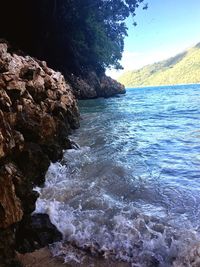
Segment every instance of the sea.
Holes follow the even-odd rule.
[[[54,256],[59,256],[66,262],[80,264],[87,253],[94,257],[101,257],[114,261],[124,262],[136,267],[183,267],[200,267],[200,84],[188,85],[137,88],[127,88],[126,94],[107,99],[103,98],[79,101],[81,116],[81,126],[70,135],[74,149],[66,150],[61,161],[51,164],[47,173],[44,187],[35,189],[41,194],[36,204],[36,213],[45,213],[49,215],[51,221],[63,235],[63,240],[50,246]]]

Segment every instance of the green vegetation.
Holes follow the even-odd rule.
[[[124,46],[124,38],[127,34],[126,18],[130,16],[135,16],[135,11],[139,5],[144,1],[142,0],[28,0],[22,0],[18,1],[8,0],[2,0],[1,7],[0,26],[0,37],[5,38],[9,41],[30,54],[45,60],[53,67],[63,71],[63,73],[68,71],[79,75],[91,70],[101,74],[107,67],[121,68],[120,61]],[[147,9],[147,4],[143,3],[143,9]]]
[[[164,61],[159,62],[151,65],[148,65],[138,70],[125,72],[118,80],[127,87],[152,86],[161,85],[189,84],[190,83],[200,83],[200,43],[183,53]]]

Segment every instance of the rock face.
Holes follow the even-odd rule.
[[[35,207],[35,202],[37,198],[37,193],[32,190],[35,185],[41,185],[44,181],[44,176],[51,161],[57,161],[62,155],[62,150],[70,147],[70,143],[67,137],[71,129],[76,129],[79,125],[79,115],[76,101],[70,86],[66,83],[64,78],[61,74],[47,67],[46,63],[36,60],[29,56],[23,56],[9,52],[9,46],[4,42],[0,42],[0,266],[11,266],[11,260],[14,256],[14,250],[16,247],[16,243],[23,248],[23,240],[16,240],[20,226],[25,221],[30,221],[29,217]]]
[[[100,79],[95,72],[90,72],[83,78],[72,75],[67,77],[68,80],[72,86],[74,91],[74,93],[78,99],[87,99],[101,97],[110,97],[119,94],[124,94],[126,91],[124,86],[111,78],[105,75],[101,75]]]
[[[100,80],[100,81],[102,96],[107,97],[111,97],[117,94],[125,94],[126,92],[124,85],[123,85],[119,83],[115,80],[110,77],[103,75]]]

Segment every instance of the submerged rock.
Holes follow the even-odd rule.
[[[66,83],[62,74],[47,67],[46,63],[35,59],[29,56],[23,56],[9,52],[8,44],[1,41],[0,44],[0,266],[9,266],[12,262],[14,255],[14,250],[17,240],[18,247],[25,247],[26,239],[25,237],[18,241],[21,235],[19,231],[26,221],[26,230],[31,225],[33,235],[35,226],[30,218],[30,214],[35,210],[35,204],[38,194],[32,190],[34,186],[41,185],[44,181],[44,176],[51,161],[57,161],[62,155],[62,150],[71,147],[70,142],[67,137],[71,130],[79,127],[79,114],[75,97],[69,84]],[[41,240],[37,241],[39,245],[45,245],[54,238],[54,234],[50,237],[40,231],[41,235]],[[55,229],[51,228],[47,218],[45,218],[45,222],[52,231],[56,233]],[[59,236],[58,232],[55,236]],[[41,220],[41,225],[44,215]]]

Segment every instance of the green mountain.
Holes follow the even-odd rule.
[[[168,85],[183,84],[196,83],[200,83],[200,42],[195,47],[191,48],[184,52],[166,60],[146,66],[138,70],[126,72],[119,77],[118,81],[123,84],[127,87],[154,86],[159,85]]]

